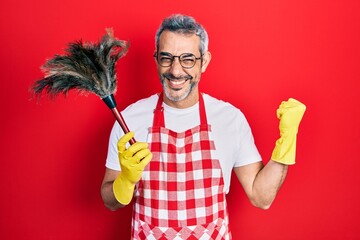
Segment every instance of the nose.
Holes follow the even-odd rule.
[[[179,57],[174,57],[174,59],[172,65],[170,67],[169,71],[175,76],[181,75],[179,74],[183,72],[183,69],[180,63],[180,61]]]

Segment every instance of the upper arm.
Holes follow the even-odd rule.
[[[245,192],[246,193],[250,200],[252,200],[252,194],[253,186],[255,179],[257,175],[261,170],[264,166],[262,162],[260,161],[258,162],[257,162],[246,165],[239,167],[235,167],[234,170],[235,173]]]

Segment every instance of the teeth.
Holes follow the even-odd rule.
[[[172,84],[176,85],[180,85],[184,83],[185,81],[186,80],[179,81],[175,81],[171,80]]]

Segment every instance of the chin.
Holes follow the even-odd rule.
[[[170,91],[166,88],[164,88],[164,92],[167,98],[172,101],[177,102],[181,101],[187,98],[188,97],[190,92],[188,91],[180,95],[178,94],[172,94],[169,92],[174,90],[170,90]]]
[[[191,95],[192,92],[196,89],[197,83],[195,82],[190,82],[190,84],[189,85],[184,87],[183,89],[177,90],[170,89],[165,83],[166,82],[162,82],[163,88],[164,93],[168,99],[174,102],[178,102],[184,100]]]

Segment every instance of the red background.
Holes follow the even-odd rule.
[[[131,41],[130,53],[117,64],[120,83],[116,97],[120,109],[141,98],[161,90],[152,54],[154,49],[154,34],[162,19],[175,12],[192,15],[207,28],[210,38],[210,49],[213,59],[200,84],[201,90],[235,105],[245,113],[252,128],[258,147],[266,163],[278,134],[278,122],[275,111],[279,103],[289,97],[297,98],[306,104],[308,108],[301,124],[298,139],[297,165],[291,167],[287,179],[271,209],[264,211],[251,206],[238,182],[234,180],[228,196],[231,226],[234,239],[359,239],[360,194],[359,187],[360,110],[359,106],[360,56],[360,0],[252,1],[146,1],[73,1],[20,0],[16,1],[1,1],[0,6],[1,46],[0,50],[1,86],[0,102],[1,106],[0,235],[0,239],[129,239],[131,211],[130,207],[112,213],[104,207],[100,195],[100,185],[103,177],[108,138],[114,120],[112,114],[95,95],[79,96],[74,92],[66,98],[61,96],[54,101],[43,99],[38,103],[30,98],[29,86],[43,75],[38,68],[50,57],[63,51],[66,43],[78,39],[95,42],[105,33],[105,27],[113,27],[116,37]]]

